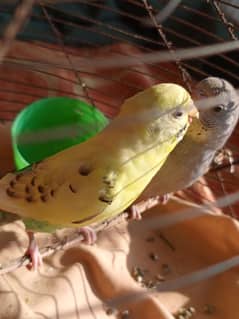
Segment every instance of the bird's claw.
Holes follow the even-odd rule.
[[[230,164],[228,165],[230,168],[230,173],[232,173],[232,175],[235,171],[234,160],[233,153],[230,149],[226,148],[225,148],[218,150],[215,156],[213,161],[216,166],[220,166],[226,164]]]
[[[170,194],[165,194],[160,196],[159,196],[158,200],[158,204],[162,204],[163,205],[167,204],[170,198]]]
[[[32,232],[28,232],[29,242],[29,243],[25,256],[29,257],[31,261],[30,262],[27,266],[28,269],[31,270],[38,270],[39,268],[42,264],[42,257],[40,253],[39,248],[35,240],[34,235]]]
[[[142,218],[141,204],[140,206],[141,203],[133,205],[132,205],[129,210],[128,215],[128,219],[133,220],[141,220]]]
[[[79,232],[84,238],[83,242],[87,244],[92,245],[96,242],[97,238],[97,237],[96,233],[94,229],[90,227],[81,227],[80,229],[79,227]]]
[[[135,204],[131,206],[128,212],[128,219],[138,220],[142,219],[142,213],[160,204],[164,204],[164,205],[169,201],[170,195],[171,194],[164,194],[166,195],[152,197],[148,199]]]

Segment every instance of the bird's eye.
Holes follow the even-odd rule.
[[[212,109],[216,112],[221,112],[223,109],[223,105],[218,105],[216,106]]]
[[[206,93],[202,90],[199,90],[199,95],[205,97],[206,97]]]
[[[174,112],[173,115],[175,118],[179,118],[183,116],[184,113],[182,112],[184,111],[178,110]]]

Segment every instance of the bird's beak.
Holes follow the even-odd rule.
[[[194,117],[195,118],[199,118],[199,114],[198,110],[195,105],[196,104],[192,103],[190,112],[189,113],[189,122],[191,123]]]

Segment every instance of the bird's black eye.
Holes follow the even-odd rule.
[[[216,106],[212,109],[216,112],[221,112],[223,110],[223,106],[222,105],[218,105]]]
[[[178,110],[174,112],[173,115],[175,118],[179,118],[183,116],[183,111],[179,110]]]
[[[199,90],[199,95],[205,97],[207,96],[205,92],[203,90]]]

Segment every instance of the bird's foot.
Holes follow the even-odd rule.
[[[135,204],[130,207],[128,213],[128,219],[133,220],[140,220],[142,219],[141,202],[139,204]]]
[[[158,203],[158,204],[162,204],[163,205],[167,204],[170,198],[170,194],[166,194],[159,196]]]
[[[31,270],[38,270],[39,268],[42,264],[42,258],[40,253],[39,248],[36,242],[33,232],[27,232],[29,239],[29,244],[26,252],[25,255],[29,257],[31,261],[27,266],[28,269]]]
[[[152,197],[148,199],[135,204],[130,207],[128,213],[128,219],[138,220],[142,219],[142,213],[160,204],[164,204],[164,205],[169,201],[170,195],[171,194],[164,194],[166,195]]]
[[[79,229],[79,234],[80,234],[84,237],[84,241],[83,242],[87,244],[92,245],[96,242],[97,238],[97,237],[96,233],[94,229],[90,227],[82,227],[80,228]]]
[[[233,153],[230,149],[226,148],[225,148],[218,150],[214,158],[213,162],[215,166],[222,166],[226,164],[228,164],[229,170],[230,168],[230,173],[235,173],[235,167],[234,163],[235,157],[234,159]]]

